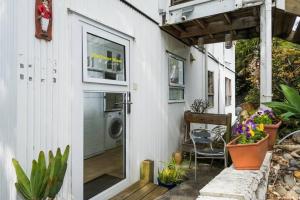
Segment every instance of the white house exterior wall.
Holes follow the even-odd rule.
[[[0,199],[6,200],[13,200],[17,199],[14,186],[15,176],[11,161],[13,157],[17,158],[29,174],[32,159],[36,158],[40,150],[53,150],[59,147],[64,147],[68,144],[72,145],[73,134],[72,121],[76,112],[76,106],[72,91],[80,89],[81,79],[74,83],[72,62],[77,60],[72,53],[73,20],[79,18],[92,21],[100,26],[108,26],[134,38],[130,48],[131,53],[130,70],[130,85],[133,103],[130,118],[129,138],[130,142],[130,183],[139,179],[139,163],[145,159],[153,159],[155,163],[155,172],[157,172],[157,167],[161,165],[159,161],[164,161],[170,157],[172,152],[178,149],[180,132],[184,129],[182,119],[184,110],[188,109],[194,98],[204,98],[204,54],[195,49],[187,46],[160,30],[159,26],[152,22],[123,3],[117,0],[72,0],[65,1],[53,0],[53,39],[50,43],[34,38],[34,0],[2,0],[0,4],[0,95],[0,108],[2,117],[0,121]],[[185,101],[180,103],[168,103],[168,63],[166,50],[186,59],[185,74]],[[70,164],[62,191],[58,199],[75,199],[76,183],[71,183],[72,175],[76,177]],[[208,68],[217,70],[223,67],[212,58],[208,58]],[[232,86],[234,89],[234,73],[225,69],[222,76],[232,76]],[[212,54],[217,53],[224,56],[222,44]],[[234,103],[231,107],[225,108],[225,112],[234,112]],[[159,0],[148,6],[151,9],[157,7]],[[134,5],[141,6],[141,1],[131,1]],[[196,60],[190,63],[190,53],[192,53]],[[71,160],[75,156],[71,150]],[[150,15],[155,11],[144,12]],[[20,75],[24,75],[24,79],[20,79]],[[19,68],[21,63],[25,68]],[[148,7],[139,7],[143,10]],[[219,62],[224,63],[224,58]],[[212,111],[216,112],[215,107]]]

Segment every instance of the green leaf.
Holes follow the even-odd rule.
[[[32,198],[30,193],[26,190],[22,184],[16,183],[15,182],[15,186],[17,190],[22,196],[22,197],[27,200],[31,200],[34,198]]]
[[[19,185],[23,190],[26,194],[31,194],[30,180],[29,180],[24,171],[17,160],[13,159],[12,161],[16,172],[17,178],[18,183]]]
[[[297,90],[286,85],[282,85],[284,84],[280,85],[283,93],[285,96],[287,100],[298,112],[299,114],[300,112],[300,96]]]
[[[287,120],[291,117],[296,115],[294,114],[296,113],[289,112],[285,112],[287,113],[283,113],[281,116],[282,119],[286,121]]]
[[[70,150],[70,146],[68,144],[67,146],[62,157],[62,162],[65,163],[67,162],[69,155]]]
[[[40,171],[38,167],[37,161],[35,160],[33,160],[32,163],[31,177],[30,179],[32,195],[35,200],[37,198],[40,185],[38,184],[38,180],[40,175]]]
[[[262,103],[265,105],[273,109],[276,109],[281,110],[287,112],[298,113],[298,110],[294,107],[291,105],[287,103],[281,102],[265,102],[267,103]]]

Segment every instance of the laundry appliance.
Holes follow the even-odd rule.
[[[124,129],[123,111],[111,111],[106,113],[106,123],[105,142],[105,150],[107,150],[115,148],[122,145],[123,144],[123,140],[124,134],[123,135]]]

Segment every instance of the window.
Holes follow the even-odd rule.
[[[127,85],[127,74],[129,46],[129,41],[127,40],[98,29],[88,28],[84,28],[83,33],[83,81],[93,83],[101,83],[114,84]]]
[[[173,101],[177,101],[184,100],[184,61],[181,59],[173,55],[169,55],[168,63],[169,77],[169,100]]]
[[[231,86],[231,80],[229,78],[225,78],[225,104],[226,106],[230,106],[231,104],[232,95]]]
[[[210,71],[208,71],[208,102],[210,107],[214,107],[214,73]]]

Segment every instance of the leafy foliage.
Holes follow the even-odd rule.
[[[285,97],[285,100],[281,102],[275,101],[267,103],[263,103],[267,106],[274,109],[274,111],[278,113],[281,117],[282,119],[287,121],[288,120],[292,118],[300,120],[300,96],[298,91],[286,85],[280,85],[280,86]]]
[[[192,105],[191,106],[192,111],[198,113],[204,113],[207,109],[210,106],[208,101],[200,99],[195,99]]]
[[[276,101],[264,104],[271,108],[272,108],[277,115],[281,117],[284,122],[282,127],[280,131],[281,135],[283,136],[297,130],[299,130],[300,124],[300,109],[299,111],[300,103],[300,98],[299,94],[297,90],[286,85],[281,85],[282,92],[285,97],[282,101]]]
[[[235,128],[234,129],[236,135],[240,136],[237,142],[239,143],[237,144],[249,144],[256,143],[264,138],[265,138],[266,135],[264,131],[264,125],[262,124],[258,124],[254,123],[252,119],[247,119],[247,120],[242,122],[242,123],[237,124]]]
[[[237,94],[242,98],[240,101],[250,102],[255,104],[259,103],[259,66],[259,38],[248,40],[241,40],[237,42],[236,49],[236,70],[237,74],[236,78],[237,88]],[[272,61],[273,64],[272,69],[273,91],[273,99],[278,101],[284,98],[281,92],[279,85],[284,84],[291,86],[298,90],[300,89],[300,46],[277,38],[273,38]]]
[[[167,184],[178,184],[182,182],[184,177],[186,173],[186,170],[179,165],[177,165],[175,160],[173,157],[172,160],[166,163],[165,162],[165,166],[162,171],[158,170],[158,178],[162,183]]]
[[[258,124],[262,124],[266,125],[266,124],[268,125],[276,123],[276,118],[273,112],[274,111],[272,111],[268,109],[264,110],[262,109],[254,113],[251,117],[251,118],[254,122],[254,123]]]
[[[50,199],[54,199],[60,190],[63,183],[63,180],[66,172],[69,153],[70,148],[68,144],[62,156],[60,148],[58,148],[55,157],[51,151],[49,153],[49,163],[47,168],[46,163],[44,151],[40,151],[38,161],[34,160],[33,159],[30,179],[29,179],[17,160],[13,159],[12,161],[16,172],[17,177],[17,181],[15,184],[17,190],[25,200],[44,200],[48,198]]]

